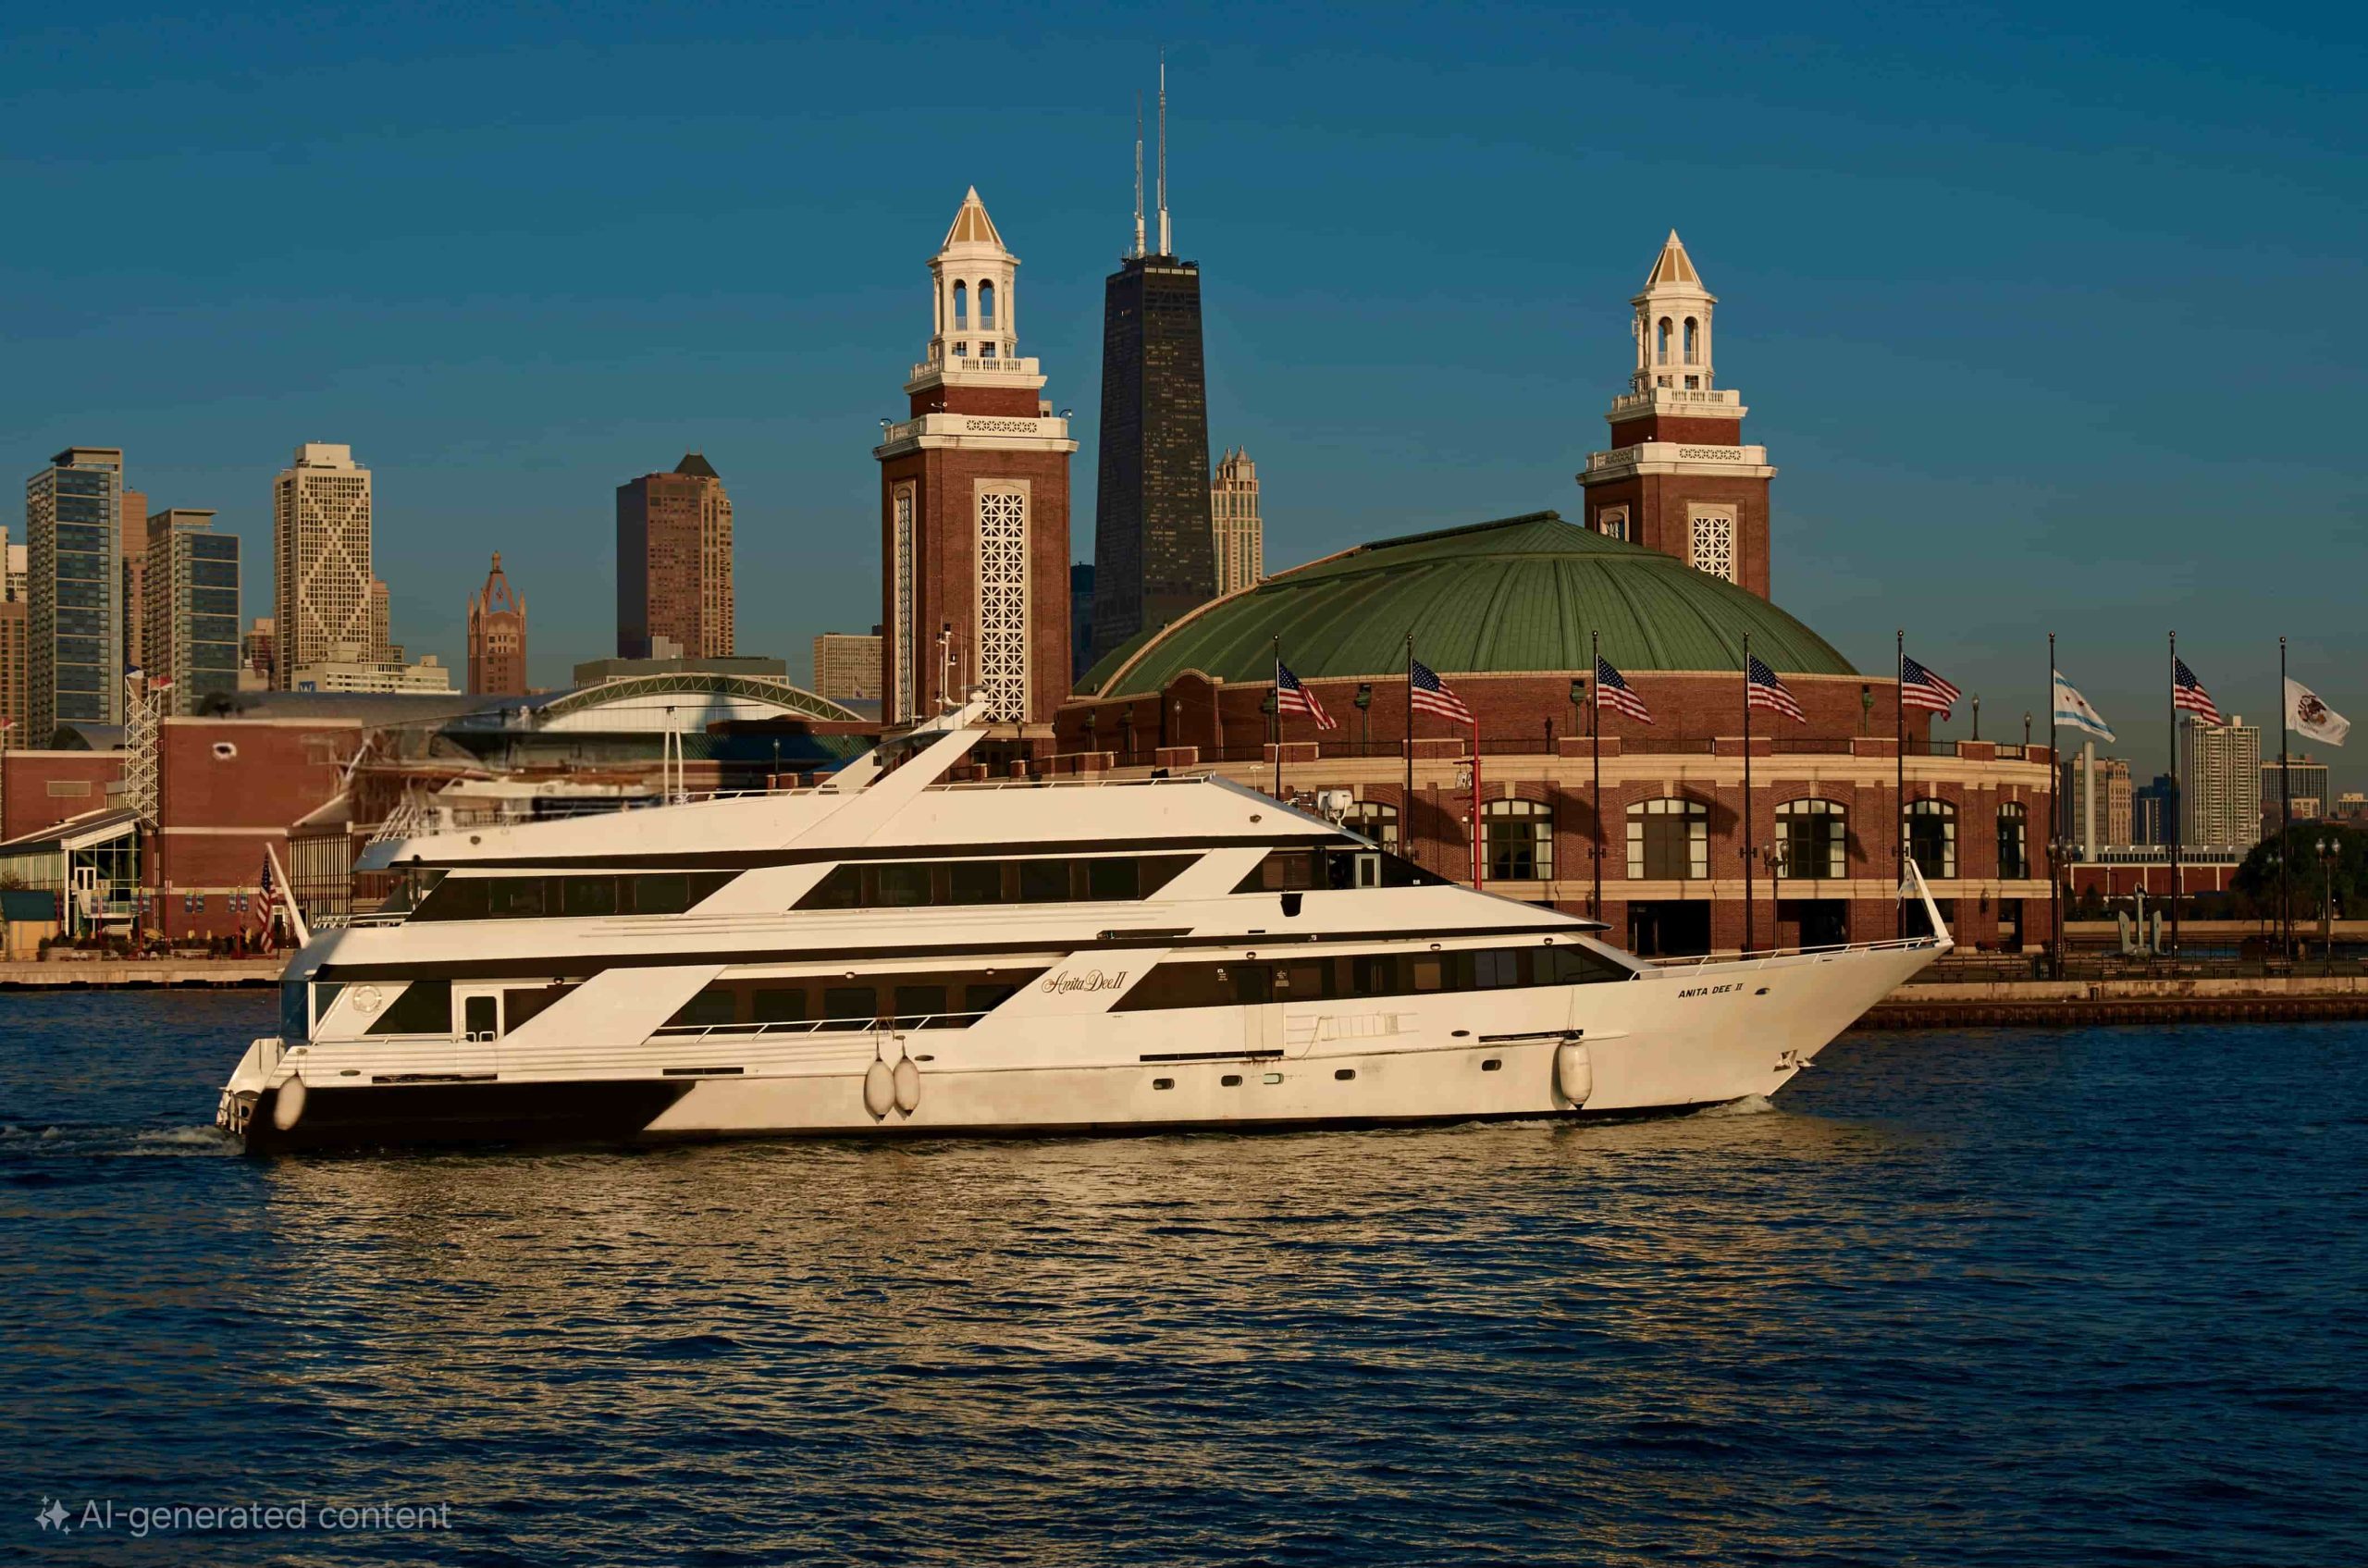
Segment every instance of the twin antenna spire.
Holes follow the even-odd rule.
[[[1160,59],[1158,102],[1157,197],[1159,255],[1174,254],[1166,185],[1166,103],[1164,50]],[[1136,108],[1137,134],[1135,144],[1135,201],[1132,258],[1141,258],[1145,253],[1145,227],[1143,193],[1143,146],[1141,96],[1138,93]]]

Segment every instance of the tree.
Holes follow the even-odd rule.
[[[2253,848],[2233,877],[2233,886],[2268,912],[2277,909],[2280,856],[2289,868],[2295,920],[2315,920],[2323,907],[2328,885],[2328,867],[2318,853],[2318,844],[2329,840],[2336,847],[2333,869],[2334,904],[2338,914],[2351,914],[2368,907],[2368,833],[2330,821],[2298,822],[2282,836],[2266,839]]]

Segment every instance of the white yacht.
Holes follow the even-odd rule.
[[[368,849],[357,869],[401,877],[388,907],[305,937],[283,977],[281,1034],[252,1043],[222,1093],[217,1121],[253,1153],[429,1143],[644,1141],[764,1135],[915,1136],[1385,1124],[1630,1114],[1706,1105],[1778,1091],[1867,1007],[1952,945],[1928,896],[1931,937],[1666,966],[1639,962],[1595,939],[1600,924],[1444,882],[1333,823],[1220,778],[1178,777],[1120,783],[941,782],[987,734],[976,704],[863,757],[819,788],[388,840]]]

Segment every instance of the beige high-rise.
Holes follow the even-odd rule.
[[[616,493],[618,654],[619,658],[731,657],[735,653],[732,503],[717,473],[701,453],[690,452],[671,474],[649,474],[619,488]]]
[[[1244,450],[1228,450],[1216,467],[1212,483],[1211,510],[1216,575],[1216,592],[1222,596],[1256,584],[1263,576],[1263,525],[1255,465]]]
[[[376,651],[372,610],[372,490],[370,471],[354,463],[349,444],[306,443],[297,449],[291,465],[277,475],[274,499],[274,555],[275,688],[290,690],[296,672],[309,665],[365,658]]]
[[[2183,715],[2179,726],[2180,784],[2183,803],[2181,829],[2185,844],[2248,847],[2258,841],[2261,823],[2261,733],[2257,727],[2244,725],[2241,715],[2234,715],[2229,725],[2213,726]]]
[[[875,700],[881,698],[883,674],[883,635],[825,633],[813,638],[814,692],[836,702]]]

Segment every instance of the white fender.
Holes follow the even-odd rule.
[[[278,1090],[275,1102],[272,1119],[275,1127],[281,1131],[291,1130],[299,1121],[305,1107],[307,1093],[302,1078],[291,1076]]]
[[[917,1107],[920,1086],[920,1076],[919,1068],[908,1056],[901,1057],[893,1070],[893,1090],[894,1105],[898,1110],[909,1117]]]
[[[866,1110],[876,1120],[883,1118],[896,1103],[893,1071],[884,1061],[876,1058],[866,1071],[863,1086],[863,1099]]]
[[[1583,1105],[1592,1092],[1592,1070],[1586,1044],[1583,1041],[1568,1040],[1557,1046],[1555,1056],[1555,1073],[1556,1086],[1560,1094],[1574,1105]]]

